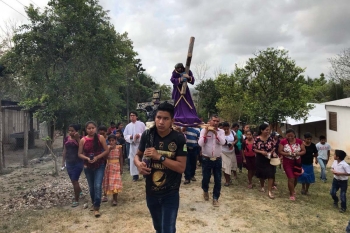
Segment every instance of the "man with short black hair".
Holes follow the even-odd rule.
[[[131,122],[127,125],[124,131],[124,135],[126,142],[130,143],[130,147],[128,156],[130,163],[130,173],[133,178],[134,182],[138,180],[139,178],[139,173],[137,168],[133,162],[136,153],[140,143],[140,139],[142,134],[145,130],[145,124],[137,119],[138,115],[136,111],[131,111],[129,115],[130,119]]]
[[[174,107],[168,103],[163,103],[158,106],[155,118],[155,126],[145,131],[142,135],[140,144],[134,162],[141,174],[145,175],[146,181],[146,200],[153,222],[154,229],[160,233],[171,233],[176,232],[176,221],[179,205],[179,189],[181,182],[182,173],[185,171],[187,150],[186,149],[186,141],[183,134],[172,129],[172,125],[174,121]]]
[[[218,200],[220,196],[221,186],[222,166],[222,162],[221,155],[222,147],[225,143],[225,134],[223,130],[218,128],[219,123],[220,119],[217,115],[213,115],[211,118],[209,127],[207,127],[201,131],[200,136],[198,143],[202,148],[202,173],[203,177],[202,182],[203,195],[205,200],[208,201],[209,199],[209,195],[208,191],[209,187],[209,183],[212,172],[214,176],[213,201],[213,206],[218,207],[219,205]]]

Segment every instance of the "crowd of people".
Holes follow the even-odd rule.
[[[259,191],[266,192],[269,199],[275,199],[274,192],[277,188],[275,181],[276,167],[282,166],[287,178],[290,201],[296,201],[296,184],[301,183],[301,195],[307,195],[311,184],[315,182],[314,164],[320,164],[321,170],[321,181],[326,182],[326,167],[330,157],[330,147],[324,136],[320,136],[320,142],[315,145],[312,141],[311,133],[305,133],[303,140],[297,138],[293,129],[287,129],[284,138],[276,132],[271,132],[270,126],[265,123],[261,124],[255,132],[248,125],[244,125],[241,129],[237,123],[231,125],[227,122],[220,122],[219,116],[213,115],[205,127],[174,127],[174,108],[171,104],[165,103],[159,105],[158,109],[155,115],[155,127],[145,130],[145,124],[138,120],[137,112],[129,112],[130,123],[124,128],[120,122],[117,126],[112,122],[109,128],[103,126],[97,127],[96,123],[90,121],[85,124],[83,137],[78,132],[80,128],[76,125],[70,125],[68,135],[65,139],[62,165],[66,167],[73,186],[75,195],[71,207],[77,207],[82,192],[78,180],[83,169],[89,186],[89,191],[92,204],[90,208],[96,217],[100,216],[100,206],[102,201],[108,201],[107,195],[112,195],[111,204],[117,206],[117,198],[123,187],[122,180],[123,166],[128,164],[131,177],[135,182],[140,180],[139,174],[143,175],[146,182],[146,200],[153,222],[154,227],[157,232],[175,232],[176,218],[179,206],[179,188],[184,174],[183,184],[187,185],[196,180],[195,173],[199,164],[202,170],[202,179],[201,184],[204,200],[208,202],[210,180],[213,176],[212,205],[218,207],[222,184],[222,174],[224,178],[224,186],[230,186],[233,180],[237,178],[237,173],[247,168],[247,189],[254,188],[254,175],[260,182]],[[336,194],[340,188],[340,212],[346,212],[346,198],[347,180],[350,173],[350,167],[344,160],[346,153],[341,150],[335,150],[334,161],[331,167],[334,176],[330,193],[334,201],[334,206],[338,207],[339,199]]]

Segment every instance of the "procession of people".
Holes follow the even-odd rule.
[[[196,186],[201,186],[205,203],[211,199],[214,207],[219,207],[222,186],[229,187],[237,177],[237,172],[242,173],[243,169],[247,169],[247,189],[255,188],[254,179],[261,184],[256,188],[270,199],[275,199],[274,191],[278,189],[275,181],[276,167],[282,164],[283,170],[286,175],[290,201],[296,201],[296,187],[298,183],[302,183],[301,192],[302,196],[310,194],[310,184],[315,183],[314,162],[320,164],[321,170],[321,181],[327,182],[326,167],[329,160],[331,149],[324,136],[320,136],[320,142],[316,146],[312,141],[312,134],[306,132],[303,139],[297,138],[293,129],[286,130],[284,139],[278,133],[272,131],[269,124],[263,123],[254,130],[247,124],[241,126],[237,123],[230,123],[222,120],[219,115],[211,115],[206,125],[199,119],[188,88],[186,94],[181,94],[182,85],[186,82],[194,84],[194,78],[192,72],[186,73],[183,65],[179,63],[172,74],[171,81],[174,85],[173,94],[174,105],[166,102],[159,104],[154,115],[154,126],[148,129],[139,119],[137,111],[131,111],[128,117],[130,121],[123,130],[123,124],[111,122],[110,127],[98,126],[92,121],[87,122],[84,128],[86,134],[83,138],[78,133],[79,127],[73,124],[69,126],[69,134],[65,139],[62,166],[66,166],[75,194],[71,206],[77,208],[82,191],[79,185],[80,174],[83,170],[88,183],[91,200],[91,209],[95,217],[99,217],[101,202],[108,201],[108,196],[112,195],[111,202],[112,206],[118,206],[118,195],[123,191],[123,168],[127,157],[129,171],[132,181],[145,180],[146,194],[146,201],[156,232],[176,232],[176,222],[179,206],[180,197],[179,192],[181,183],[188,185],[197,180],[195,176],[200,165],[202,172],[202,179]],[[340,150],[335,150],[332,172],[334,176],[330,193],[336,208],[340,200],[340,212],[346,212],[346,197],[347,181],[350,174],[350,166],[344,160],[346,153]],[[340,198],[337,197],[337,192],[340,188]]]

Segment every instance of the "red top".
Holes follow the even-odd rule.
[[[83,152],[85,156],[90,157],[90,154],[94,154],[94,158],[103,152],[103,148],[101,143],[99,139],[98,142],[98,149],[96,152],[94,149],[94,136],[93,138],[89,138],[86,136],[85,135],[84,140],[85,140],[83,148]],[[84,165],[88,168],[95,169],[99,167],[100,165],[105,164],[106,164],[106,160],[104,156],[103,158],[98,159],[95,163],[90,163],[86,160],[84,160]],[[101,135],[98,135],[98,139],[100,136]]]
[[[252,142],[252,144],[247,143],[247,139],[246,141],[245,139],[243,147],[244,149],[244,156],[250,157],[255,156],[255,152],[253,150],[254,139]]]

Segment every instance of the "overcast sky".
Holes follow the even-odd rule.
[[[149,74],[153,76],[158,83],[170,84],[169,80],[175,64],[179,62],[185,63],[190,36],[196,37],[193,55],[192,65],[204,62],[209,65],[208,77],[213,76],[216,69],[231,73],[236,63],[241,67],[248,58],[252,57],[254,52],[271,47],[287,49],[291,58],[295,60],[297,65],[306,68],[305,76],[318,77],[321,72],[328,74],[330,65],[327,59],[336,55],[346,48],[350,48],[350,0],[344,0],[304,0],[300,1],[284,0],[218,0],[214,1],[194,0],[101,0],[100,4],[108,11],[116,30],[121,33],[127,30],[130,38],[134,43],[134,49],[138,52],[144,66]],[[3,3],[5,2],[25,16],[23,5],[34,3],[42,8],[47,4],[48,0],[0,0],[0,20],[14,19],[23,22],[27,21],[25,17]]]

